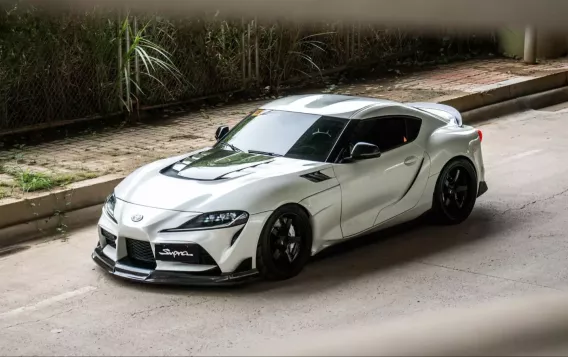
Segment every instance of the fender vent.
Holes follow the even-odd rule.
[[[307,174],[300,176],[312,182],[318,183],[321,182],[331,179],[332,178],[328,176],[318,171],[319,172],[315,172]]]

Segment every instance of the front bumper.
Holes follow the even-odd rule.
[[[133,281],[153,284],[196,285],[230,285],[241,284],[253,280],[258,277],[258,273],[256,269],[243,272],[224,274],[209,276],[198,273],[167,271],[161,271],[139,268],[116,262],[106,256],[98,245],[92,254],[92,259],[101,267],[114,276]]]
[[[256,275],[256,253],[259,237],[270,212],[251,215],[245,225],[227,228],[184,232],[168,232],[167,229],[178,226],[192,218],[197,213],[173,211],[140,206],[118,200],[115,207],[115,219],[111,219],[103,210],[98,226],[99,241],[92,255],[93,260],[111,274],[131,280],[148,283],[197,285],[204,284],[225,284],[241,282]],[[184,258],[172,256],[173,252],[186,254]],[[142,216],[142,220],[134,221],[131,217]]]

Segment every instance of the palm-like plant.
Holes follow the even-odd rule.
[[[135,103],[137,107],[140,100],[137,95],[144,95],[143,88],[140,77],[145,76],[158,83],[167,90],[166,86],[157,76],[161,74],[165,74],[173,76],[176,80],[182,81],[183,75],[173,62],[170,53],[162,47],[148,39],[145,35],[151,21],[147,22],[140,30],[130,24],[130,16],[127,16],[122,23],[116,40],[120,42],[120,54],[121,58],[120,73],[117,83],[120,87],[125,89],[124,93],[121,92],[120,98],[125,109],[130,113],[133,111]],[[125,50],[121,51],[123,42]],[[133,87],[136,91],[131,91]]]

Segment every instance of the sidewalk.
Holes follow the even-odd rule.
[[[251,102],[244,104],[227,106],[165,119],[157,124],[143,125],[134,128],[118,129],[55,141],[37,146],[0,152],[0,204],[12,202],[18,199],[34,197],[40,191],[25,193],[25,190],[53,186],[51,190],[63,184],[112,174],[125,175],[141,165],[158,159],[186,152],[212,144],[215,129],[222,124],[233,126],[247,114],[259,106],[263,102]],[[515,60],[496,59],[461,63],[442,66],[435,70],[405,75],[401,73],[399,78],[326,88],[323,92],[383,98],[399,101],[433,101],[438,102],[462,97],[472,93],[479,93],[498,86],[521,82],[555,73],[568,72],[568,59],[551,61],[535,66],[527,66]]]

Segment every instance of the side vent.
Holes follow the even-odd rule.
[[[321,182],[331,179],[332,178],[328,176],[318,171],[319,172],[315,172],[307,174],[300,176],[312,182],[318,183]]]

